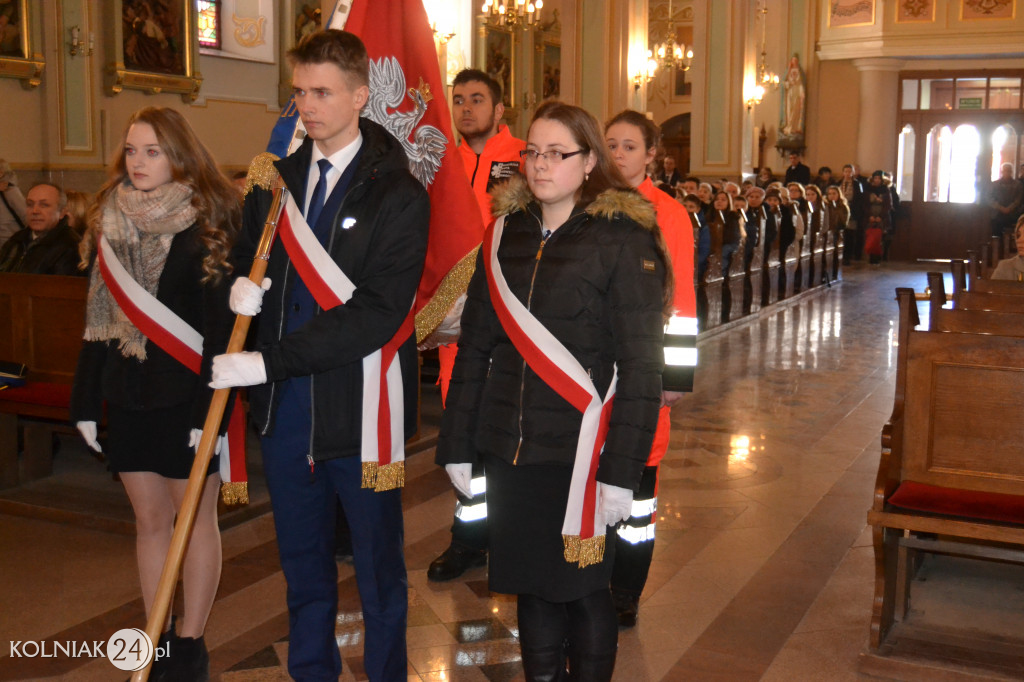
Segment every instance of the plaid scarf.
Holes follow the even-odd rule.
[[[102,209],[101,224],[102,233],[120,262],[132,277],[151,294],[155,296],[171,243],[175,235],[191,226],[195,222],[196,211],[191,202],[193,191],[188,187],[174,181],[147,192],[134,189],[130,184],[122,184],[109,196]],[[123,356],[146,360],[146,338],[120,309],[107,287],[98,266],[91,271],[87,307],[85,341],[117,339]]]

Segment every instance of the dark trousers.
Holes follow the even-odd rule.
[[[456,491],[458,503],[451,531],[453,544],[457,544],[471,550],[486,550],[488,546],[488,530],[486,514],[486,491],[480,492],[469,498]],[[479,463],[473,465],[472,479],[482,479],[485,475],[483,464]],[[481,513],[485,514],[480,518],[472,518]]]
[[[654,551],[654,524],[657,517],[655,509],[650,513],[631,517],[628,521],[618,527],[616,534],[615,558],[611,583],[611,591],[639,598],[645,586]],[[634,504],[656,501],[657,489],[658,467],[647,466],[644,470],[638,491],[634,496]],[[650,537],[644,538],[645,530]]]
[[[362,466],[358,456],[316,462],[312,469],[308,460],[310,421],[308,407],[286,383],[276,417],[274,435],[261,440],[265,471],[273,509],[280,560],[286,581],[289,624],[288,672],[294,680],[336,680],[343,670],[334,632],[338,600],[335,548],[336,504],[340,501],[351,524],[353,557],[364,620],[364,666],[371,682],[407,680],[406,635],[408,588],[403,552],[403,524],[400,489],[380,493],[361,488]]]

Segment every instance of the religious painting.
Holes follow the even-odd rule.
[[[123,88],[140,89],[152,93],[171,92],[182,93],[187,101],[195,101],[202,78],[196,78],[194,61],[198,42],[196,26],[195,3],[190,0],[112,0],[113,12],[121,21],[110,22],[114,40],[109,42],[113,65],[108,69],[107,86],[110,94],[118,94]]]
[[[10,77],[23,79],[25,87],[30,88],[39,85],[44,64],[41,55],[36,52],[32,39],[33,17],[30,11],[28,0],[0,0],[0,77]]]
[[[961,19],[965,20],[988,19],[1012,19],[1015,15],[1015,0],[961,0]]]
[[[513,35],[511,30],[497,28],[488,26],[485,30],[484,53],[483,57],[484,71],[493,78],[501,85],[503,93],[503,103],[507,108],[514,106],[513,79]]]
[[[834,28],[870,25],[874,23],[874,0],[829,0],[829,27]]]
[[[899,0],[896,9],[896,23],[934,22],[935,4],[935,0]]]
[[[559,99],[560,95],[560,83],[561,49],[558,43],[545,41],[542,45],[543,51],[541,62],[541,75],[540,79],[542,100]]]
[[[312,0],[299,1],[295,3],[294,18],[294,45],[307,35],[317,32],[321,29],[322,21],[322,10],[319,2]]]

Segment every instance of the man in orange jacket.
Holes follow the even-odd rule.
[[[462,139],[458,149],[478,202],[485,226],[492,222],[490,193],[496,185],[519,173],[521,169],[520,153],[525,147],[525,142],[512,136],[507,126],[500,124],[504,111],[501,86],[484,72],[476,69],[464,69],[453,80],[453,114],[455,126]],[[433,581],[451,580],[461,575],[470,567],[485,565],[487,556],[487,532],[483,467],[475,467],[471,483],[474,496],[466,498],[459,494],[453,523],[451,544],[428,568],[427,577]],[[453,343],[438,346],[442,403],[445,399],[458,346]]]

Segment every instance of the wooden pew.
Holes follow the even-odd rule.
[[[1002,282],[989,280],[979,280],[974,286],[993,291],[983,291],[975,290],[961,291],[952,297],[954,309],[977,310],[984,310],[1007,313],[1024,313],[1024,287],[1018,282]],[[941,273],[931,272],[926,274],[932,311],[939,309],[944,305],[946,298],[944,279]],[[989,282],[983,285],[983,281]]]
[[[883,655],[888,652],[887,636],[907,611],[911,602],[910,583],[920,552],[932,552],[1024,563],[1024,459],[1020,455],[1020,443],[1024,441],[1024,423],[1008,415],[1024,390],[1024,364],[1019,337],[964,333],[938,333],[913,330],[918,322],[913,290],[897,289],[900,308],[899,339],[893,412],[882,433],[882,450],[868,522],[872,527],[875,561],[875,587],[870,634],[870,650]]]
[[[69,402],[73,378],[84,329],[85,306],[88,278],[15,274],[0,274],[0,359],[22,363],[28,366],[28,381],[25,386],[0,391],[0,488],[11,487],[27,481],[52,473],[52,432],[55,424],[66,425],[69,420]],[[18,455],[19,429],[24,449],[20,462]]]

